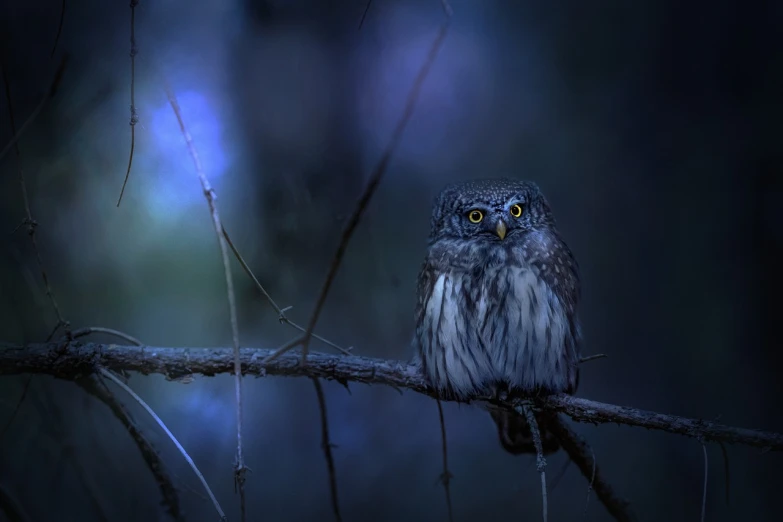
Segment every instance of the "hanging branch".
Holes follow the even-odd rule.
[[[163,504],[167,512],[173,520],[183,522],[185,518],[180,508],[179,496],[170,473],[161,457],[123,403],[119,401],[101,380],[95,375],[91,375],[85,378],[76,381],[79,386],[88,393],[99,400],[109,408],[113,414],[122,424],[136,444],[144,460],[154,477],[163,497]]]
[[[38,223],[33,217],[31,209],[26,180],[21,158],[21,154],[18,144],[18,138],[27,125],[43,106],[48,96],[43,99],[39,106],[28,121],[17,132],[9,80],[6,67],[2,67],[2,77],[8,110],[8,115],[11,131],[14,138],[7,148],[13,147],[17,159],[18,179],[20,186],[25,214],[22,224],[27,226],[27,230],[46,292],[56,317],[57,323],[47,340],[51,339],[56,331],[61,326],[67,326],[67,322],[64,318],[53,292],[40,252],[36,235]],[[66,63],[65,58],[61,63],[54,81],[50,89],[49,96],[53,95],[61,77]]]
[[[333,512],[336,522],[342,521],[339,505],[339,500],[334,461],[332,453],[332,449],[334,445],[330,440],[328,421],[325,398],[321,384],[318,378],[312,378],[318,400],[319,408],[322,437],[322,447],[325,457],[330,480],[330,490]]]
[[[436,399],[436,402],[438,410],[441,435],[441,439],[443,466],[443,471],[439,478],[444,487],[445,497],[447,506],[448,522],[454,522],[452,504],[451,499],[450,482],[453,477],[448,467],[448,457],[447,434],[444,417],[443,408],[440,400]]]
[[[248,469],[245,464],[243,446],[243,412],[242,389],[242,374],[240,358],[238,323],[232,274],[229,259],[227,242],[224,235],[217,206],[217,196],[205,174],[191,136],[186,128],[178,102],[175,95],[167,83],[166,93],[183,135],[209,208],[210,213],[217,237],[223,265],[227,291],[227,296],[233,344],[233,372],[235,376],[235,394],[237,429],[237,450],[234,471],[235,486],[240,496],[240,512],[242,521],[246,521],[246,505],[244,485]]]
[[[50,55],[50,58],[53,58],[59,42],[61,35],[64,22],[65,13],[66,9],[66,0],[62,0],[60,17],[58,25],[58,28],[54,42]]]
[[[55,95],[64,74],[68,60],[68,55],[64,55],[61,60],[48,91],[42,98],[39,103],[27,119],[0,152],[0,160],[2,160],[12,147],[16,145],[26,131],[41,112],[49,99]]]
[[[548,504],[546,482],[546,475],[545,470],[547,463],[544,454],[540,431],[532,407],[527,404],[521,404],[521,411],[516,410],[524,416],[528,423],[536,452],[537,457],[536,462],[536,467],[540,476],[542,495],[542,512],[543,522],[548,522]]]
[[[138,51],[135,38],[135,8],[138,4],[138,0],[130,0],[131,15],[130,20],[130,51],[131,67],[130,90],[130,116],[131,138],[129,158],[126,173],[116,207],[119,207],[128,181],[132,165],[135,146],[135,125],[138,123],[139,119],[135,104],[135,57]]]

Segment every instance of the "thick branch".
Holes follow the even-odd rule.
[[[173,379],[191,374],[213,375],[233,372],[233,354],[231,348],[172,348],[127,346],[93,343],[83,344],[74,342],[69,345],[35,344],[24,346],[0,343],[0,375],[39,373],[70,380],[93,372],[96,365],[117,371],[135,371],[144,374],[161,373]],[[537,399],[536,404],[541,409],[565,413],[578,422],[623,424],[670,432],[704,440],[744,444],[770,451],[783,451],[783,434],[733,427],[713,422],[669,415],[563,395],[556,395]],[[416,366],[400,361],[354,356],[345,356],[311,353],[306,366],[300,365],[296,354],[286,354],[274,360],[263,363],[272,350],[244,348],[241,352],[243,374],[309,377],[336,380],[341,383],[352,382],[387,385],[399,389],[404,388],[433,397],[436,393],[427,387]]]

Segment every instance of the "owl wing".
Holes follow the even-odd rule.
[[[555,294],[566,309],[569,316],[575,319],[576,308],[581,296],[581,288],[578,263],[570,249],[556,231],[549,231],[535,235],[525,242],[523,247],[531,263],[538,271],[538,275]]]
[[[437,278],[435,267],[426,259],[419,273],[417,283],[417,298],[414,315],[415,322],[417,329],[424,323],[424,317],[426,310],[426,305],[432,294],[435,282]]]
[[[416,293],[417,297],[414,311],[415,331],[412,337],[411,345],[413,353],[410,363],[424,369],[424,361],[422,356],[421,335],[421,330],[425,318],[426,304],[432,293],[435,279],[433,267],[425,260],[418,275]]]
[[[581,289],[578,264],[572,252],[555,229],[548,228],[527,236],[521,247],[521,257],[536,269],[537,277],[545,283],[558,299],[566,314],[570,334],[566,338],[566,347],[567,359],[574,373],[573,384],[565,393],[574,393],[578,387],[579,377],[579,362],[582,341],[581,330],[578,318],[577,308],[581,295]]]

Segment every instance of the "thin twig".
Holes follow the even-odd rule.
[[[47,339],[49,341],[60,326],[66,326],[66,335],[69,335],[70,329],[68,322],[64,319],[51,287],[38,245],[36,235],[38,222],[33,219],[30,204],[25,175],[22,164],[18,138],[8,146],[14,148],[17,161],[18,179],[20,186],[25,214],[24,221],[27,225],[27,230],[49,301],[55,313],[57,323]],[[1,68],[8,110],[8,116],[12,135],[17,136],[21,134],[21,130],[17,132],[12,100],[10,84],[7,73],[7,68],[4,64]],[[21,395],[12,414],[4,427],[0,432],[0,440],[12,423],[21,408],[33,377],[32,373],[27,379]],[[63,70],[65,63],[64,59],[50,91],[52,95]],[[38,106],[42,107],[47,97]]]
[[[589,505],[590,495],[592,491],[595,480],[596,470],[597,468],[596,463],[595,454],[591,446],[590,448],[592,460],[592,474],[588,486],[582,518],[584,520],[586,519],[588,507]]]
[[[129,342],[137,346],[143,346],[143,343],[134,337],[130,335],[117,330],[101,327],[84,327],[76,330],[71,333],[71,338],[75,339],[86,336],[91,334],[100,333],[113,336]],[[65,340],[64,338],[61,342]]]
[[[727,506],[731,505],[730,504],[730,476],[729,459],[727,451],[725,445],[722,441],[718,441],[719,446],[721,450],[722,455],[724,464],[725,484],[725,501]]]
[[[184,521],[185,519],[180,509],[179,496],[171,476],[164,462],[152,444],[144,434],[127,409],[114,395],[108,388],[105,383],[94,374],[75,382],[85,391],[105,404],[122,424],[138,447],[161,492],[167,513],[175,520]]]
[[[318,400],[320,416],[322,439],[322,449],[326,459],[330,482],[331,501],[334,515],[337,522],[342,520],[340,512],[335,468],[332,450],[333,445],[330,441],[327,413],[324,393],[320,382],[318,378],[312,378]]]
[[[131,69],[130,92],[130,117],[131,139],[129,159],[125,176],[117,203],[117,207],[119,207],[128,181],[132,165],[135,146],[135,125],[138,123],[139,119],[135,104],[135,57],[138,51],[135,38],[135,8],[138,4],[138,0],[130,0],[131,17],[130,20],[130,49]]]
[[[23,386],[22,392],[16,404],[14,409],[5,424],[2,430],[0,430],[0,440],[1,442],[5,434],[9,429],[16,417],[27,395],[33,376],[33,374],[29,374]]]
[[[379,161],[374,168],[366,187],[344,229],[341,238],[318,296],[317,301],[305,332],[297,344],[287,347],[287,351],[301,344],[302,348],[302,364],[305,364],[312,335],[332,284],[345,253],[349,242],[381,180],[387,168],[391,158],[402,137],[404,131],[412,115],[421,90],[448,32],[450,21],[449,15],[442,25],[419,72],[409,93],[404,110],[394,130],[390,140]],[[285,353],[281,351],[272,355],[270,359]]]
[[[445,425],[444,415],[442,405],[440,400],[436,398],[436,402],[438,410],[441,433],[443,466],[443,472],[440,476],[440,480],[444,487],[446,501],[447,505],[448,521],[453,522],[453,512],[450,491],[450,481],[453,476],[450,472],[448,466],[447,433]]]
[[[224,226],[222,230],[225,238],[229,246],[245,272],[251,279],[259,291],[278,315],[278,320],[282,323],[284,323],[302,332],[306,331],[303,327],[289,319],[285,313],[291,307],[284,309],[280,308],[276,302],[261,284],[235,246]],[[347,355],[351,355],[351,347],[346,349],[314,333],[313,337],[327,345],[330,346]]]
[[[368,0],[361,18],[358,29],[361,30],[369,10],[372,3],[372,0]]]
[[[41,276],[45,286],[46,292],[57,319],[58,327],[67,323],[64,319],[52,290],[47,273],[44,266],[36,238],[37,224],[32,215],[25,176],[21,160],[21,156],[17,138],[7,147],[13,147],[17,158],[18,172],[18,178],[21,190],[28,232]],[[14,114],[9,80],[6,72],[7,68],[2,66],[2,76],[5,89],[9,120],[12,134],[16,136],[20,135],[23,129],[17,132]],[[61,75],[66,61],[63,61],[50,92],[55,90],[58,79]],[[39,106],[42,106],[45,97]]]
[[[541,479],[542,501],[542,508],[543,522],[548,522],[548,507],[545,468],[546,470],[546,460],[543,453],[543,446],[540,432],[536,418],[530,405],[526,403],[521,405],[522,412],[518,412],[524,415],[529,425],[534,445],[536,449],[537,456],[536,461],[536,467]]]
[[[558,472],[550,482],[549,487],[549,493],[552,494],[564,476],[570,466],[572,462],[568,457]]]
[[[608,355],[604,354],[600,353],[602,354],[596,354],[589,356],[583,357],[579,359],[579,364],[591,361],[608,357]]]
[[[52,49],[50,54],[50,58],[53,58],[61,35],[64,21],[66,6],[66,0],[62,0],[60,19],[59,18],[58,28]]]
[[[160,418],[148,404],[120,379],[111,372],[104,368],[100,367],[96,369],[100,375],[109,379],[131,396],[156,422],[165,433],[172,441],[191,467],[205,489],[211,500],[222,521],[227,521],[228,519],[201,472],[197,467],[195,463],[181,444]]]
[[[248,469],[245,465],[244,459],[242,435],[243,423],[242,390],[242,376],[238,325],[235,296],[227,246],[217,207],[217,196],[204,172],[196,149],[191,136],[184,123],[179,105],[175,95],[167,83],[166,92],[170,103],[175,114],[186,143],[207,201],[221,253],[227,288],[227,294],[233,342],[237,429],[237,450],[234,473],[235,485],[240,495],[240,501],[241,521],[245,522],[246,510],[244,491],[244,485]]]
[[[68,60],[67,54],[62,57],[51,84],[47,92],[31,114],[2,150],[0,153],[0,162],[11,149],[11,148],[17,144],[21,137],[35,119],[40,113],[48,100],[55,95],[63,76]]]
[[[708,456],[706,444],[702,441],[701,443],[703,451],[704,463],[704,472],[703,493],[702,497],[701,518],[701,522],[705,522],[706,512],[707,493],[708,481],[708,473],[709,469],[708,464]]]
[[[68,323],[57,322],[53,328],[50,332],[46,339],[47,343],[51,341],[54,337],[55,333],[58,331],[61,326],[65,326],[66,328],[66,338],[68,335],[69,330],[70,332],[70,324]]]

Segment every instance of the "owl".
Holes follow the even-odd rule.
[[[464,401],[477,397],[575,392],[577,386],[581,334],[577,313],[580,285],[577,262],[558,231],[548,203],[539,188],[532,182],[508,179],[488,179],[449,185],[443,189],[434,204],[427,253],[418,278],[413,346],[426,380],[442,396]],[[513,454],[534,452],[529,427],[523,417],[511,412],[497,409],[489,411],[497,426],[501,444]],[[543,414],[539,421],[546,453],[557,450],[557,442],[546,430]]]

